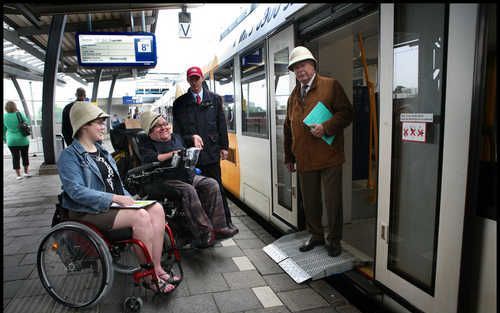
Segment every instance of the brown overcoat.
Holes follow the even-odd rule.
[[[300,100],[300,92],[301,86],[298,82],[288,99],[287,108],[287,113],[284,125],[284,141],[285,163],[291,163],[296,162],[297,166],[297,171],[302,172],[307,171],[318,170],[330,167],[342,165],[345,160],[344,153],[344,140],[343,131],[352,121],[354,113],[352,106],[339,82],[332,78],[324,77],[317,74],[303,102]],[[331,146],[321,139],[313,136],[308,126],[303,123],[304,119],[316,105],[320,101],[333,113],[333,117],[322,124],[327,136],[335,135],[335,138]]]

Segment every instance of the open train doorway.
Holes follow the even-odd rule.
[[[373,278],[373,266],[375,255],[376,219],[377,215],[376,193],[377,155],[376,149],[378,114],[378,95],[377,91],[378,81],[379,15],[377,11],[303,43],[303,45],[309,48],[318,59],[318,74],[333,77],[341,83],[347,96],[353,105],[355,114],[352,124],[344,130],[344,136],[345,144],[344,149],[346,161],[343,167],[343,207],[344,213],[343,240],[344,247],[362,261],[361,271]]]

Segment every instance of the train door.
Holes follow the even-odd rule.
[[[285,221],[293,227],[297,227],[297,182],[296,173],[290,173],[284,163],[284,155],[283,126],[286,114],[287,104],[287,100],[295,84],[295,77],[293,73],[289,71],[287,67],[290,53],[293,48],[294,38],[293,25],[270,38],[268,51],[269,69],[270,73],[269,78],[270,99],[271,107],[271,116],[272,178],[273,202],[271,215],[271,219],[280,219]]]
[[[375,279],[414,307],[426,312],[456,312],[458,296],[468,161],[470,127],[477,11],[477,4],[381,4],[380,53],[379,69],[380,79],[380,150]]]

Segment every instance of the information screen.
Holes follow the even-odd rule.
[[[75,33],[77,55],[80,66],[128,66],[143,66],[148,67],[155,66],[157,62],[156,42],[154,33],[142,32],[87,32],[83,33]]]

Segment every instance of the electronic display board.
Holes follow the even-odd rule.
[[[80,66],[93,66],[106,67],[104,66],[150,67],[155,66],[157,62],[156,43],[155,34],[147,32],[78,32],[75,36],[78,61]]]

